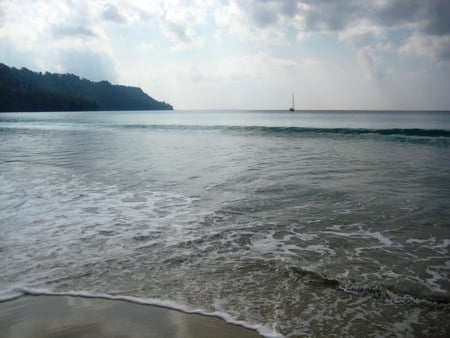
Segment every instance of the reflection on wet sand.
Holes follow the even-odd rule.
[[[24,296],[13,300],[0,303],[0,336],[5,338],[20,337],[24,338],[55,337],[77,338],[82,337],[181,337],[186,338],[217,337],[221,338],[232,337],[238,337],[253,338],[260,337],[256,332],[239,326],[229,324],[220,319],[196,314],[189,314],[160,307],[138,304],[124,301],[66,296]]]

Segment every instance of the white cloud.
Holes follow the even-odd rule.
[[[203,46],[205,40],[204,37],[205,32],[204,29],[206,22],[210,5],[208,2],[195,1],[185,1],[173,0],[164,3],[163,7],[164,13],[159,22],[161,29],[166,36],[173,44],[173,48],[182,50],[194,47],[199,47]]]
[[[401,52],[406,55],[413,55],[427,58],[434,62],[435,61],[440,62],[445,65],[450,66],[450,35],[433,36],[427,35],[415,34],[410,37],[406,42],[400,49]]]

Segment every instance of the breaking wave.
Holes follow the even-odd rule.
[[[305,283],[313,285],[320,285],[323,287],[335,288],[339,290],[355,296],[368,297],[376,299],[380,299],[397,305],[414,306],[423,306],[435,309],[443,309],[450,310],[450,298],[446,295],[437,295],[429,294],[415,295],[381,285],[362,284],[354,282],[349,279],[333,278],[329,278],[316,271],[312,270],[295,267],[291,267],[290,271]]]
[[[264,134],[302,135],[327,134],[350,135],[373,135],[392,136],[415,137],[440,138],[450,138],[450,130],[434,129],[427,129],[413,128],[405,129],[401,128],[383,129],[349,128],[323,128],[301,127],[264,126],[244,126],[204,125],[150,124],[126,124],[119,127],[129,129],[172,130],[184,130],[188,131],[192,130],[205,131],[223,131]]]

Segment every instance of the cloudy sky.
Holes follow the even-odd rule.
[[[26,67],[32,70],[71,73],[96,81],[104,79],[117,83],[141,87],[154,98],[172,103],[176,109],[287,109],[293,91],[298,109],[450,109],[450,0],[164,0],[0,0],[0,62],[17,68]]]

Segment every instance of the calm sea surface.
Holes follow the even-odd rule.
[[[331,336],[448,337],[450,330],[450,112],[367,112],[175,111],[171,112],[122,112],[12,113],[0,114],[0,291],[5,296],[22,292],[81,293],[131,297],[154,304],[166,304],[179,308],[217,314],[233,322],[240,321],[268,336]]]

